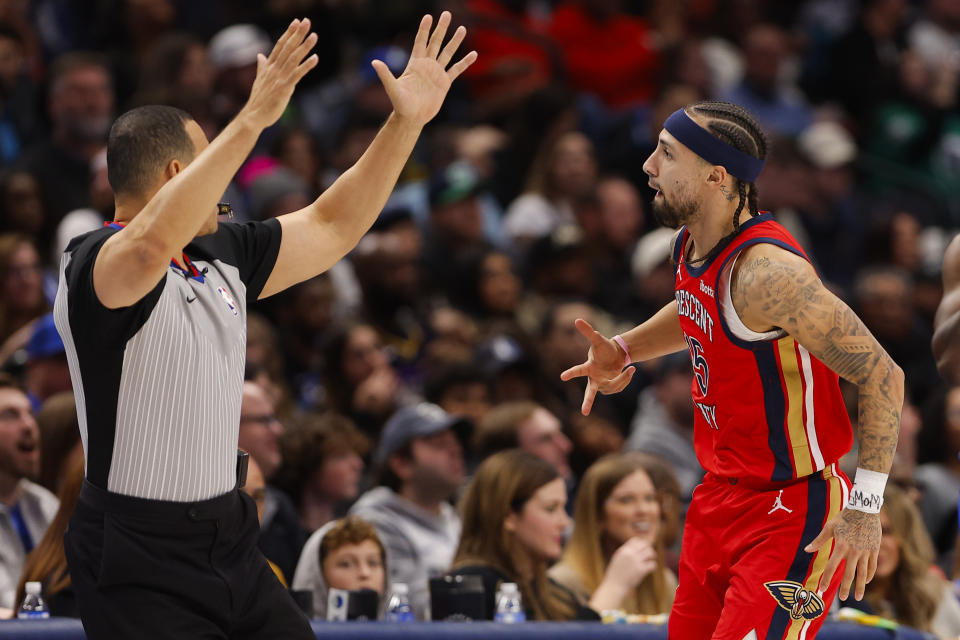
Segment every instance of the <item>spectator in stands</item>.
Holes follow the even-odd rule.
[[[666,566],[677,576],[679,570],[680,545],[685,513],[681,488],[673,469],[668,463],[658,456],[648,454],[641,452],[630,452],[630,456],[634,457],[640,461],[656,489],[661,510],[661,529],[660,536],[664,550]]]
[[[418,619],[423,619],[428,609],[428,579],[443,574],[450,566],[461,530],[460,519],[448,502],[457,492],[464,479],[463,451],[455,431],[464,423],[433,404],[421,403],[398,410],[385,425],[373,459],[378,471],[377,487],[362,495],[349,512],[373,524],[387,550],[390,567],[389,581],[409,584],[411,605]]]
[[[458,308],[467,312],[478,322],[481,335],[487,337],[500,332],[505,332],[516,337],[524,334],[518,323],[518,307],[523,295],[523,284],[510,256],[501,250],[490,248],[484,248],[467,255],[461,260],[458,277],[459,285],[451,301]]]
[[[430,290],[444,294],[449,299],[453,299],[462,283],[458,281],[456,265],[472,251],[478,250],[485,246],[482,213],[478,196],[480,186],[476,173],[467,162],[460,161],[439,170],[432,175],[429,182],[429,201],[430,207],[429,222],[424,237],[423,263],[426,285]]]
[[[916,313],[913,306],[913,281],[909,273],[895,267],[880,266],[860,269],[853,285],[854,307],[867,326],[887,352],[903,369],[912,395],[919,405],[924,403],[927,392],[935,388],[940,381],[930,348],[932,332]]]
[[[33,323],[31,334],[26,346],[27,360],[24,373],[24,385],[31,402],[34,412],[39,411],[42,405],[48,398],[57,393],[72,391],[69,369],[62,339],[57,331],[52,314],[46,314]]]
[[[487,378],[475,362],[438,367],[430,373],[424,384],[424,396],[427,401],[438,405],[449,414],[467,418],[474,425],[481,424],[491,409],[490,386]]]
[[[401,369],[411,367],[420,354],[426,338],[427,310],[427,299],[423,292],[423,268],[421,262],[423,243],[422,235],[412,217],[401,214],[383,226],[377,227],[367,234],[352,255],[363,297],[364,317],[376,328],[385,344],[392,348],[396,363]]]
[[[277,165],[260,173],[250,181],[247,190],[250,217],[254,220],[266,220],[304,208],[312,201],[312,189],[293,169]]]
[[[20,576],[14,603],[18,604],[23,601],[25,594],[25,583],[29,581],[41,582],[43,595],[52,616],[79,618],[79,613],[72,587],[64,551],[63,538],[76,505],[84,479],[84,460],[81,456],[73,459],[57,495],[59,506],[43,536],[27,557]]]
[[[469,35],[465,46],[486,53],[465,73],[475,104],[476,117],[486,119],[495,118],[518,108],[534,94],[553,83],[562,74],[562,60],[555,42],[546,36],[546,23],[532,2],[521,0],[469,0],[467,4]]]
[[[141,90],[134,100],[137,105],[154,104],[164,104],[182,109],[191,114],[209,138],[215,136],[218,129],[212,117],[213,68],[210,62],[205,43],[192,34],[180,32],[163,35],[148,51],[144,61],[140,80]]]
[[[579,199],[590,193],[595,186],[597,175],[597,167],[594,146],[584,134],[577,131],[569,131],[543,142],[528,174],[525,192],[510,204],[505,213],[503,230],[510,243],[522,249],[538,238],[548,235],[561,225],[575,223],[574,208]]]
[[[924,408],[923,421],[917,443],[919,464],[913,474],[921,494],[919,506],[926,528],[941,559],[953,549],[957,530],[957,499],[960,494],[960,396],[960,386],[935,389]]]
[[[371,589],[382,597],[387,589],[389,572],[386,552],[374,526],[353,514],[342,519],[333,521],[316,531],[307,542],[303,549],[292,584],[293,590],[307,590],[312,591],[313,618],[325,619],[327,611],[327,595],[330,588],[349,590]]]
[[[555,228],[547,234],[534,240],[526,250],[526,277],[533,295],[549,300],[564,298],[573,298],[583,300],[592,300],[596,294],[597,284],[594,271],[593,258],[583,226],[578,224],[565,224]],[[588,203],[586,208],[592,208],[594,204]]]
[[[15,379],[5,374],[0,374],[0,608],[13,609],[17,604],[14,599],[17,585],[27,554],[35,548],[55,515],[58,507],[58,501],[54,494],[33,482],[40,470],[39,447],[39,431],[26,395]]]
[[[614,111],[648,105],[658,88],[662,63],[657,35],[646,21],[625,11],[621,0],[566,0],[553,10],[549,31],[561,50],[569,80],[578,93],[596,96],[608,110]]]
[[[633,285],[635,291],[634,318],[649,318],[673,298],[675,282],[675,269],[671,259],[671,240],[675,231],[664,227],[659,227],[645,234],[639,240],[631,257],[631,269]]]
[[[272,155],[278,159],[282,165],[297,174],[310,190],[311,194],[316,195],[320,189],[320,180],[323,162],[318,142],[310,132],[303,128],[286,128],[280,133],[273,146]]]
[[[932,564],[934,557],[933,548],[917,508],[901,490],[888,484],[884,493],[884,502],[880,515],[883,531],[883,536],[874,577],[867,585],[864,598],[861,602],[850,598],[843,605],[859,608],[920,630],[933,632],[941,640],[955,639],[960,633],[960,604],[954,594],[950,584]]]
[[[256,383],[266,392],[274,406],[277,414],[281,421],[292,418],[294,411],[293,400],[285,379],[285,360],[280,348],[277,327],[268,319],[256,311],[250,311],[247,318],[247,340],[244,379]]]
[[[264,513],[261,522],[261,532],[258,546],[267,558],[276,564],[285,576],[292,575],[299,554],[307,536],[301,527],[295,506],[287,495],[269,484],[283,461],[279,441],[285,429],[277,418],[272,400],[265,390],[254,382],[245,381],[242,390],[238,447],[246,451],[258,464],[267,483]]]
[[[31,143],[38,132],[39,123],[36,91],[30,71],[30,63],[23,36],[20,31],[11,25],[6,19],[0,23],[0,91],[2,95],[2,115],[0,119],[0,137],[3,141],[0,145],[0,164],[9,165],[15,162],[24,148]]]
[[[596,613],[578,603],[575,595],[548,577],[547,568],[562,553],[564,533],[571,522],[564,509],[568,497],[564,482],[554,466],[529,453],[515,449],[497,453],[482,463],[470,483],[460,503],[463,531],[450,574],[455,575],[480,575],[485,593],[485,619],[494,619],[494,597],[500,582],[513,582],[518,585],[528,620],[598,619]]]
[[[65,391],[52,396],[45,401],[36,415],[40,436],[40,473],[38,477],[39,484],[54,493],[59,493],[61,485],[66,479],[69,470],[77,459],[83,460],[83,452],[75,400],[72,391]]]
[[[286,430],[281,440],[282,456],[284,463],[279,472],[276,482],[291,498],[297,509],[301,526],[308,532],[313,532],[344,513],[348,504],[357,498],[364,465],[363,459],[369,448],[369,441],[347,417],[328,412],[323,414],[307,413]]]
[[[850,30],[844,34],[835,42],[829,55],[824,78],[809,88],[814,91],[821,90],[825,97],[839,100],[852,122],[863,126],[868,121],[877,105],[888,99],[896,92],[899,57],[902,46],[902,29],[907,9],[907,0],[868,0],[860,3],[860,17],[853,22]]]
[[[656,614],[670,612],[678,582],[675,574],[666,568],[662,531],[663,513],[658,492],[641,459],[632,453],[605,457],[590,467],[581,480],[575,504],[573,533],[560,562],[549,571],[551,578],[569,589],[596,611],[621,610],[629,614]]]
[[[249,458],[246,482],[242,488],[243,492],[247,494],[254,502],[256,506],[258,521],[262,523],[265,511],[266,504],[267,486],[260,466],[254,458]],[[272,560],[267,559],[268,564],[281,583],[286,587],[288,583],[288,578],[279,567]]]
[[[51,67],[49,80],[48,107],[52,127],[49,139],[40,141],[25,151],[20,164],[38,178],[51,225],[56,225],[64,215],[75,209],[86,207],[90,202],[91,164],[96,155],[105,148],[107,135],[113,119],[114,93],[111,73],[105,61],[94,53],[72,52],[58,58]]]
[[[591,247],[594,258],[595,278],[597,285],[595,300],[598,305],[620,317],[631,318],[631,303],[634,296],[631,280],[631,259],[644,224],[644,212],[638,189],[623,177],[610,175],[599,179],[596,192],[600,227],[600,233]]]
[[[572,447],[570,439],[564,434],[562,425],[559,419],[545,408],[531,401],[516,401],[501,404],[493,407],[478,425],[473,437],[473,447],[480,460],[485,459],[496,453],[509,449],[519,448],[550,463],[567,483],[572,483],[574,479],[569,464],[569,457]]]
[[[386,420],[400,405],[408,394],[395,369],[376,329],[368,323],[355,322],[338,329],[329,336],[325,351],[327,401],[329,408],[352,419],[363,432],[375,437]]]
[[[271,43],[269,37],[258,27],[251,24],[232,24],[217,32],[209,42],[208,56],[214,72],[212,105],[214,118],[219,127],[225,126],[239,111],[246,101],[256,75],[258,54],[266,54],[270,51]]]
[[[810,124],[812,115],[803,95],[795,85],[784,85],[782,69],[790,53],[787,35],[782,29],[772,24],[758,24],[749,28],[743,40],[743,53],[745,62],[744,77],[740,84],[732,89],[723,99],[740,105],[755,115],[764,128],[773,133],[795,136]]]
[[[49,243],[48,235],[50,231],[38,181],[34,175],[27,171],[19,169],[13,169],[3,174],[0,178],[0,228],[4,232],[17,232],[31,238],[41,246]]]
[[[658,456],[667,462],[673,469],[681,486],[684,504],[688,504],[694,489],[703,479],[704,472],[696,456],[693,442],[694,406],[690,396],[690,387],[692,374],[689,355],[682,352],[663,357],[656,362],[653,383],[640,393],[637,409],[631,424],[631,432],[627,442],[628,448]]]
[[[957,37],[960,33],[960,6],[949,0],[925,0],[923,12],[910,28],[907,35],[909,47],[918,53],[926,64],[933,66],[953,60],[960,52],[960,42]]]
[[[0,234],[0,344],[6,341],[12,334],[48,311],[49,306],[44,296],[41,261],[36,249],[28,238],[19,234]],[[23,345],[28,338],[28,334],[23,337]]]
[[[817,266],[818,273],[824,279],[848,292],[862,258],[864,231],[864,220],[870,220],[871,206],[855,183],[855,164],[858,154],[857,146],[851,134],[837,122],[825,120],[812,124],[801,132],[797,140],[799,152],[809,169],[810,193],[805,206],[799,208],[799,217],[804,233],[806,250]]]

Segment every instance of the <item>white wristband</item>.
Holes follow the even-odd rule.
[[[883,503],[883,496],[888,474],[865,469],[857,467],[853,487],[850,492],[847,508],[873,514],[879,513]]]

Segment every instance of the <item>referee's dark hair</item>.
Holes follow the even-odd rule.
[[[120,116],[114,123],[109,133],[107,149],[108,180],[115,194],[144,194],[154,183],[158,174],[172,160],[179,160],[185,163],[193,159],[196,152],[193,142],[186,131],[185,124],[193,119],[188,113],[175,107],[156,105],[148,105],[133,109]]]

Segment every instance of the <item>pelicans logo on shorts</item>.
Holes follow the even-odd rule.
[[[815,592],[805,589],[801,584],[791,581],[774,581],[763,584],[777,601],[780,607],[790,612],[791,618],[795,620],[805,619],[811,621],[824,613],[824,602]]]
[[[218,293],[222,296],[228,306],[231,310],[235,316],[238,315],[238,310],[236,302],[228,290],[221,286],[217,288]]]

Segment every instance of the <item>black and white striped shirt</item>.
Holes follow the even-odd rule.
[[[74,238],[61,259],[59,288],[54,309],[55,321],[66,349],[77,404],[88,482],[118,494],[185,503],[224,494],[236,485],[235,470],[246,341],[246,303],[258,298],[275,264],[282,233],[277,220],[241,224],[221,223],[216,233],[195,238],[183,251],[196,270],[181,260],[169,267],[163,279],[143,299],[126,308],[111,310],[101,304],[93,289],[93,266],[100,247],[118,229],[106,228]]]

